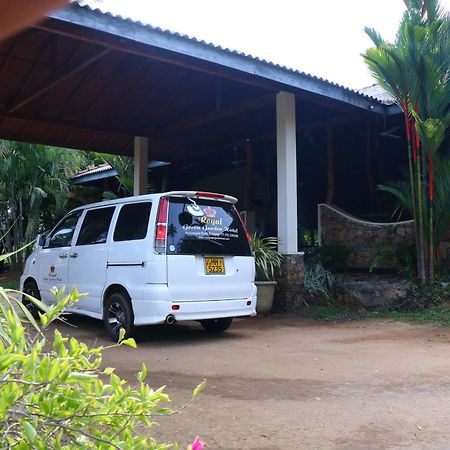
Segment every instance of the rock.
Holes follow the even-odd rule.
[[[339,274],[336,278],[336,294],[338,302],[350,306],[361,306],[373,308],[379,307],[398,296],[404,296],[411,286],[411,282],[395,276],[368,274]]]

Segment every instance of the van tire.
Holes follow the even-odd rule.
[[[221,333],[225,331],[231,326],[233,319],[234,318],[218,318],[216,319],[208,319],[200,321],[201,326],[209,333],[216,334]]]
[[[125,338],[128,338],[132,336],[134,331],[134,316],[130,300],[126,294],[118,292],[109,296],[104,303],[103,314],[103,319],[106,331],[113,341],[118,342],[120,329],[121,328],[125,328]]]
[[[41,301],[41,296],[36,281],[31,279],[25,281],[23,289],[24,293],[29,295],[40,301]],[[37,318],[40,310],[35,304],[24,295],[22,295],[22,303],[29,311],[34,318]]]

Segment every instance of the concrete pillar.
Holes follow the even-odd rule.
[[[277,93],[276,104],[277,130],[277,201],[278,223],[279,251],[283,254],[283,258],[275,298],[274,310],[285,312],[295,310],[302,303],[301,299],[304,295],[304,268],[303,253],[298,253],[297,220],[297,176],[295,94],[286,92]]]
[[[148,182],[147,178],[148,170],[148,137],[136,136],[134,139],[134,195],[143,195],[147,193],[147,188]]]
[[[295,95],[287,92],[279,92],[276,98],[277,138],[277,201],[278,223],[278,236],[280,240],[279,251],[283,254],[293,254],[298,252],[297,231],[297,177],[296,146],[296,127],[295,104]]]

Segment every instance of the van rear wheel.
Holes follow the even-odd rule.
[[[201,326],[209,333],[221,333],[225,331],[231,326],[233,319],[234,318],[219,318],[215,319],[208,319],[200,321]]]
[[[113,294],[105,301],[103,315],[104,324],[107,332],[111,339],[118,343],[121,328],[125,329],[125,337],[128,338],[133,334],[134,328],[134,316],[129,298],[124,294],[119,292]]]

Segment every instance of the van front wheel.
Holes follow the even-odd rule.
[[[234,318],[218,318],[216,319],[209,319],[200,321],[201,325],[207,332],[212,333],[221,333],[225,331],[231,326],[233,319]]]
[[[27,280],[24,285],[23,289],[24,293],[40,301],[41,299],[40,292],[36,283],[34,280]],[[30,299],[23,295],[22,300],[23,305],[28,309],[33,317],[36,318],[38,317],[38,313],[40,310]]]
[[[134,330],[134,316],[130,302],[126,295],[122,293],[113,293],[105,302],[104,307],[103,318],[106,330],[110,337],[116,342],[118,342],[120,330],[122,327],[125,331],[125,337],[131,337]]]

